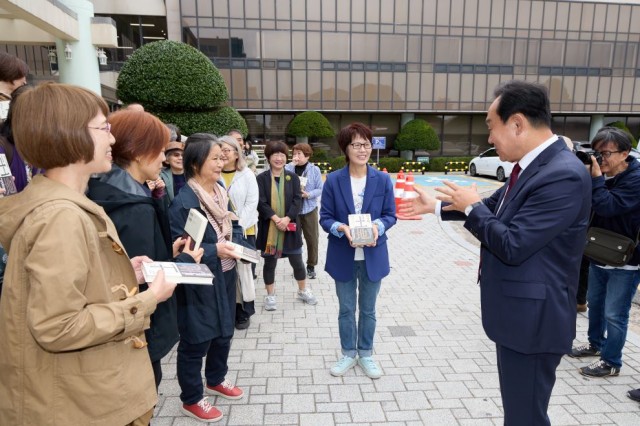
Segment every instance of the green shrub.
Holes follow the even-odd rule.
[[[429,169],[430,171],[439,172],[444,172],[444,167],[446,162],[453,161],[462,161],[468,164],[470,160],[474,158],[474,157],[430,157]]]
[[[212,133],[219,136],[227,134],[231,129],[237,129],[246,135],[248,132],[248,127],[243,117],[234,109],[230,107],[224,107],[215,111],[193,112],[159,112],[155,114],[163,121],[174,124],[180,128],[183,134],[188,135],[199,132]]]
[[[626,126],[624,122],[620,121],[615,121],[617,122],[612,122],[606,125],[607,126],[614,127],[624,131],[624,132],[628,134],[631,140],[632,144],[632,146],[636,149],[638,142],[636,139],[632,134],[629,128]]]
[[[291,136],[302,137],[329,138],[333,137],[335,133],[328,120],[321,113],[314,111],[306,111],[295,116],[288,125],[286,133]]]
[[[329,156],[327,151],[322,149],[314,149],[309,161],[313,163],[322,162],[328,162],[329,160]]]
[[[397,173],[400,169],[405,160],[401,158],[395,157],[384,157],[380,159],[380,169],[386,168],[389,173]]]
[[[150,112],[171,111],[182,111],[212,109],[227,101],[228,93],[222,75],[209,59],[201,52],[187,44],[165,40],[147,44],[136,50],[124,64],[117,80],[117,97],[125,103],[140,103]]]
[[[425,120],[419,119],[415,119],[408,122],[403,126],[394,143],[394,148],[399,151],[412,150],[410,151],[421,150],[437,150],[440,146],[440,142],[435,131]]]
[[[328,162],[331,164],[333,171],[343,168],[346,164],[346,161],[345,156],[340,156],[338,157],[330,158]]]

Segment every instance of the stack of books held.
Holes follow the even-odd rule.
[[[348,217],[349,226],[352,239],[352,244],[355,246],[366,246],[375,242],[373,230],[373,225],[370,214],[350,214]]]
[[[166,281],[182,284],[213,285],[214,275],[206,264],[188,263],[158,262],[146,262],[142,264],[142,271],[146,282],[152,282],[160,270],[164,271]]]
[[[5,190],[5,196],[17,193],[17,189],[10,169],[6,155],[0,152],[0,188]]]
[[[228,244],[233,246],[235,252],[240,255],[240,259],[253,263],[258,263],[260,259],[260,252],[243,246],[239,244],[232,242],[228,242]]]

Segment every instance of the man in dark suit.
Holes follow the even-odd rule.
[[[570,352],[575,333],[576,297],[580,262],[585,240],[591,202],[590,177],[584,166],[566,146],[563,140],[552,133],[549,101],[545,87],[528,82],[510,81],[498,87],[486,118],[489,131],[489,143],[495,146],[501,160],[517,162],[508,183],[488,198],[481,200],[474,185],[464,188],[447,181],[446,187],[435,189],[440,193],[436,199],[417,188],[420,197],[398,209],[403,214],[430,213],[441,214],[444,220],[465,220],[464,226],[481,242],[480,271],[481,306],[483,326],[489,338],[496,343],[497,363],[506,425],[549,425],[547,408],[555,380],[555,372],[563,354]]]

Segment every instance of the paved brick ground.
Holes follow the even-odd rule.
[[[476,244],[464,236],[458,225],[440,222],[431,215],[420,221],[401,221],[389,231],[392,272],[383,282],[378,302],[378,320],[374,354],[386,374],[379,380],[371,380],[357,367],[341,378],[332,377],[328,370],[340,355],[337,322],[337,303],[332,280],[323,270],[327,238],[321,238],[319,278],[309,281],[320,302],[313,308],[295,299],[295,282],[287,261],[280,262],[276,274],[278,311],[264,312],[262,300],[265,293],[260,279],[257,284],[256,312],[248,330],[236,331],[229,360],[229,378],[245,390],[246,397],[238,401],[210,398],[225,416],[218,424],[231,425],[363,425],[370,424],[405,425],[501,425],[503,421],[493,343],[486,338],[481,325],[478,287],[475,283],[478,259]],[[620,377],[595,380],[581,377],[576,370],[586,362],[565,357],[558,370],[558,380],[551,400],[549,413],[553,425],[640,425],[640,406],[626,397],[627,390],[640,386],[640,337],[630,333],[623,357],[624,365]],[[203,424],[181,414],[174,351],[164,360],[160,400],[152,426]],[[578,315],[578,342],[586,340],[587,316]]]

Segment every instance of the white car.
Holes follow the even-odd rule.
[[[501,161],[497,153],[495,148],[490,148],[478,156],[472,159],[469,165],[469,173],[471,176],[484,175],[496,177],[498,181],[503,182],[509,177],[514,165],[512,162]]]

